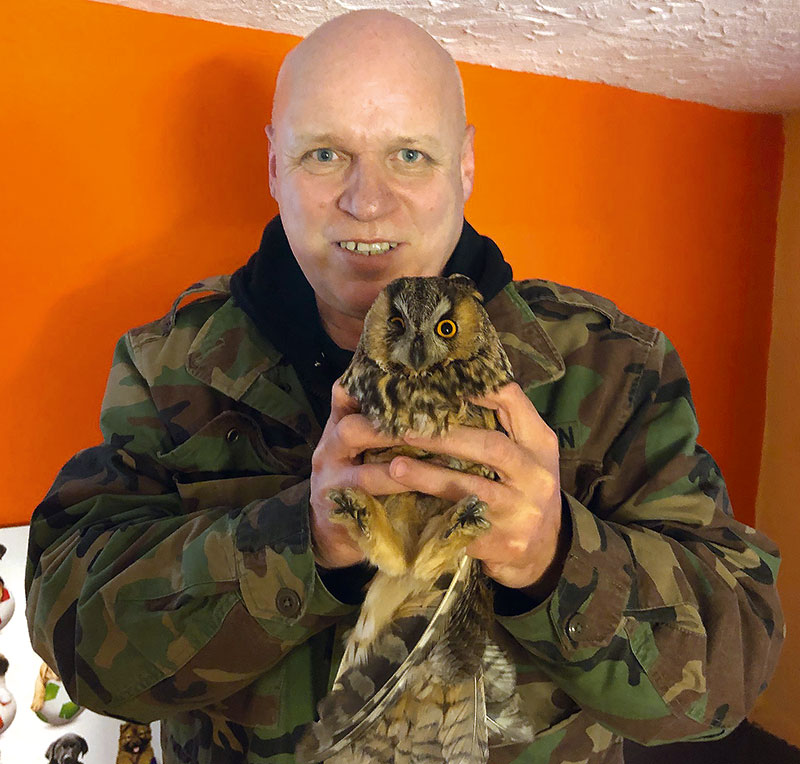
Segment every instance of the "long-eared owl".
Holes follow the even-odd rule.
[[[491,637],[492,593],[479,564],[465,554],[466,545],[489,528],[485,503],[470,495],[455,503],[415,492],[374,497],[352,487],[332,491],[333,519],[345,525],[377,571],[369,586],[356,624],[350,634],[332,691],[318,704],[319,720],[311,726],[297,748],[298,761],[326,761],[330,764],[432,764],[437,763],[478,764],[487,761],[490,742],[523,742],[530,737],[530,725],[521,714],[514,667]],[[499,427],[494,412],[476,405],[470,399],[495,390],[513,379],[509,361],[472,281],[463,275],[444,277],[407,277],[394,280],[379,294],[366,316],[363,331],[352,361],[341,380],[345,390],[360,402],[361,411],[379,430],[398,438],[411,431],[426,435],[444,434],[454,424],[493,429]],[[401,446],[365,452],[365,462],[387,462],[400,453],[496,480],[495,472],[483,465]]]

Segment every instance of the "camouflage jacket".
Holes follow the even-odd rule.
[[[75,702],[103,713],[140,721],[161,719],[165,764],[291,763],[294,746],[335,672],[341,632],[353,622],[355,607],[337,601],[318,578],[310,546],[308,516],[310,457],[321,433],[295,372],[230,300],[227,276],[189,289],[211,293],[125,335],[117,347],[100,421],[106,442],[78,453],[64,468],[32,519],[27,577],[29,627],[34,648],[61,676]],[[686,377],[676,353],[662,333],[632,320],[603,298],[538,280],[511,283],[486,306],[510,357],[516,378],[560,440],[562,485],[574,534],[557,590],[529,613],[496,618],[495,634],[516,660],[520,690],[538,735],[528,748],[493,748],[490,762],[620,762],[622,735],[647,743],[723,736],[742,720],[774,669],[784,630],[776,589],[778,551],[768,539],[732,518],[723,480],[712,458],[696,444],[697,425]]]

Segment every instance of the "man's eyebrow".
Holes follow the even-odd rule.
[[[436,149],[441,149],[441,142],[435,136],[427,134],[423,134],[415,137],[405,136],[400,136],[393,142],[404,147],[427,146]]]
[[[339,146],[345,143],[341,138],[331,133],[300,133],[295,136],[292,143],[296,145],[308,146],[309,145],[320,147]],[[432,148],[435,150],[441,150],[442,145],[440,140],[431,134],[422,134],[415,136],[402,135],[396,137],[391,140],[391,144],[401,148],[406,147],[415,147],[419,146]]]

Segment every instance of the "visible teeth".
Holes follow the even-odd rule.
[[[342,241],[337,245],[350,251],[357,251],[363,254],[376,254],[388,252],[391,249],[397,247],[398,242],[370,242]]]

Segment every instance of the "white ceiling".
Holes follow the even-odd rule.
[[[327,19],[350,10],[388,7],[418,22],[443,44],[457,60],[608,84],[733,109],[772,112],[800,111],[800,0],[584,0],[578,3],[561,0],[396,0],[391,4],[366,0],[137,0],[99,0],[123,6],[303,36]]]

